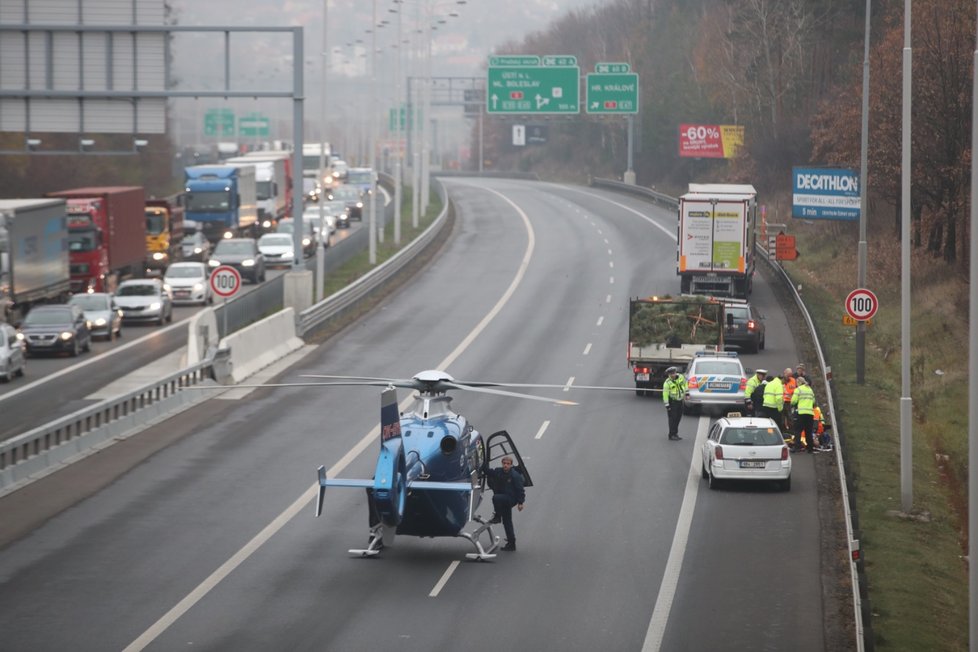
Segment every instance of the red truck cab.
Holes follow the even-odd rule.
[[[72,293],[89,292],[106,292],[109,269],[108,249],[105,245],[105,236],[107,221],[104,199],[91,199],[67,199],[67,223],[68,231],[71,289]]]

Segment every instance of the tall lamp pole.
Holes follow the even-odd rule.
[[[860,204],[859,237],[857,257],[857,288],[865,287],[866,278],[867,256],[866,228],[867,214],[868,148],[869,79],[870,73],[869,58],[870,44],[871,0],[866,0],[865,9],[865,26],[862,94],[861,146],[860,181]],[[858,321],[856,329],[856,382],[860,385],[864,384],[865,364],[865,337],[866,327],[864,321]]]
[[[911,109],[912,97],[911,90],[912,68],[911,29],[911,0],[904,0],[904,29],[902,111],[901,240],[901,357],[902,375],[900,408],[901,476],[901,505],[904,513],[910,513],[913,504],[912,441],[911,352],[910,304],[911,292],[910,220],[911,208]]]
[[[369,135],[369,150],[367,158],[370,162],[371,172],[372,177],[369,204],[369,231],[368,235],[369,243],[369,264],[375,265],[377,261],[377,244],[376,201],[376,122],[374,109],[376,105],[376,88],[377,82],[376,67],[376,27],[377,23],[376,10],[377,0],[372,0],[371,54],[370,59],[371,72],[370,77],[370,107],[365,113],[368,121]]]
[[[330,235],[325,216],[325,204],[326,138],[326,82],[328,61],[327,34],[327,22],[328,0],[323,0],[322,45],[320,86],[320,151],[318,177],[318,182],[323,185],[318,198],[320,233],[323,242],[316,247],[316,285],[314,294],[316,303],[320,302],[323,298],[325,283],[325,249],[329,242]],[[296,145],[301,148],[301,143]],[[296,224],[300,221],[294,220]]]
[[[969,404],[968,414],[969,468],[968,488],[969,542],[969,639],[971,652],[978,652],[978,561],[978,485],[978,384],[972,382],[968,384]],[[972,156],[971,178],[969,299],[969,378],[974,378],[978,371],[978,266],[975,259],[978,246],[978,165]],[[978,45],[973,57],[972,134],[971,152],[978,152]],[[978,43],[978,29],[976,29],[976,43]]]

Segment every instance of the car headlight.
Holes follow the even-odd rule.
[[[232,232],[228,231],[223,234],[223,238],[228,239],[233,238],[234,236],[234,234]]]
[[[221,263],[217,260],[212,258],[208,260],[208,265],[211,267],[219,267]]]
[[[283,258],[294,258],[294,250],[289,250],[284,253]]]
[[[159,261],[164,260],[167,256],[168,255],[162,252],[155,252],[152,257],[154,261]]]
[[[359,201],[358,201],[356,205],[357,207],[362,209],[363,205],[363,203]]]
[[[161,307],[161,303],[159,302],[153,302],[148,306],[149,310],[159,310]]]
[[[104,326],[107,324],[107,320],[104,318],[97,318],[94,323],[95,327],[99,327]],[[91,329],[91,324],[90,327]]]
[[[307,246],[311,243],[311,239],[308,237],[304,237],[302,240],[302,244],[305,246]]]
[[[269,220],[264,220],[262,223],[262,227],[265,228],[270,228],[271,226],[271,221]]]
[[[25,338],[25,337],[22,332],[17,332],[16,337],[19,341],[23,341]]]
[[[64,331],[60,334],[60,338],[65,341],[72,339],[73,335],[73,333],[68,331]]]
[[[256,261],[253,259],[246,259],[241,262],[242,267],[249,267],[254,266]]]
[[[164,291],[168,292],[168,293],[172,291],[172,289],[170,285],[168,284],[164,284],[163,287]]]
[[[198,254],[202,253],[202,248],[198,247],[193,248],[193,252],[194,254]]]

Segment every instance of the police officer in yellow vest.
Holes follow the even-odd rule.
[[[669,427],[668,440],[680,440],[681,438],[678,433],[678,427],[683,414],[683,399],[687,390],[687,382],[684,376],[678,372],[677,367],[670,367],[666,370],[667,378],[664,382],[662,390],[662,399],[667,411]]]
[[[806,433],[806,452],[813,453],[813,443],[815,438],[812,434],[813,430],[815,399],[814,392],[805,378],[797,378],[797,386],[792,396],[791,405],[797,408],[798,416],[794,422],[794,430],[796,447],[800,447],[801,435],[802,430]]]
[[[755,405],[752,399],[754,393],[764,380],[767,373],[766,369],[757,369],[754,375],[747,380],[746,386],[744,394],[747,401],[747,410],[750,416],[757,416],[761,405]]]
[[[761,416],[768,417],[775,421],[780,430],[783,425],[781,415],[784,406],[784,402],[783,398],[784,390],[783,384],[780,377],[772,376],[769,374],[767,377],[768,382],[764,385],[763,401],[763,405],[761,409]]]

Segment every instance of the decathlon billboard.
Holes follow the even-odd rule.
[[[844,221],[858,221],[860,214],[859,174],[856,170],[845,168],[805,168],[796,167],[792,168],[793,188],[792,216],[796,218],[837,220]]]

